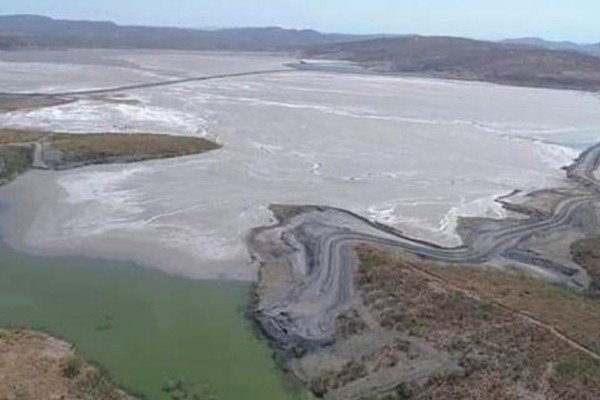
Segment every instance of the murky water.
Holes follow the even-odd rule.
[[[18,253],[0,242],[0,327],[40,328],[61,336],[76,344],[80,351],[106,368],[117,383],[152,400],[171,400],[161,389],[162,382],[169,378],[183,378],[192,384],[198,394],[207,391],[221,400],[295,400],[308,398],[298,388],[287,382],[272,360],[270,349],[257,336],[244,314],[248,301],[250,286],[244,283],[193,280],[174,277],[128,263],[108,262],[83,258],[41,258]]]

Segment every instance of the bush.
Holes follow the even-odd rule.
[[[81,369],[83,365],[83,360],[79,357],[75,356],[71,356],[73,357],[70,357],[63,371],[63,375],[68,379],[72,379],[78,376],[81,371]]]

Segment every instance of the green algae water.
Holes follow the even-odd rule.
[[[172,400],[161,388],[166,379],[185,379],[200,397],[223,400],[288,400],[307,399],[306,395],[286,382],[272,360],[270,350],[257,336],[244,315],[250,289],[248,284],[191,280],[171,276],[125,263],[117,263],[79,258],[44,258],[20,254],[0,242],[0,327],[39,328],[61,336],[75,344],[84,355],[102,365],[117,384],[148,399]]]

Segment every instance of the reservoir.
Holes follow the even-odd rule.
[[[144,395],[147,399],[170,400],[170,396],[160,389],[165,379],[183,379],[189,382],[198,394],[210,394],[216,399],[298,400],[307,398],[278,372],[266,342],[262,341],[245,315],[251,288],[248,283],[195,280],[175,277],[127,263],[73,257],[65,258],[44,258],[18,253],[0,241],[0,327],[42,329],[74,343],[80,352],[106,369],[115,382],[135,394]],[[2,212],[7,214],[8,208],[3,206]]]

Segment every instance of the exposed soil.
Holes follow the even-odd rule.
[[[29,331],[0,331],[0,399],[7,400],[130,400],[134,399],[110,382],[99,369],[77,354],[73,346],[66,342],[42,333]]]

